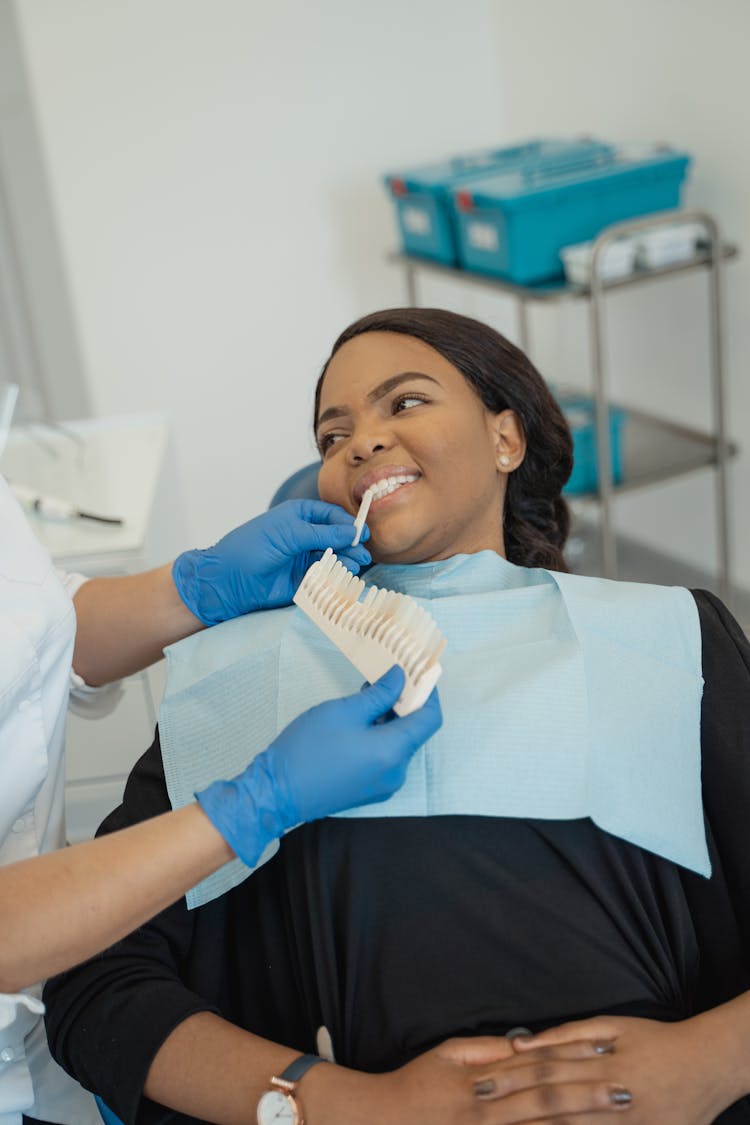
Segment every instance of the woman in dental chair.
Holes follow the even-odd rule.
[[[699,1125],[750,1122],[750,852],[746,828],[750,796],[750,646],[727,610],[712,594],[569,576],[562,556],[569,520],[561,492],[572,468],[572,441],[559,408],[528,358],[486,325],[444,311],[414,309],[372,314],[342,333],[318,383],[315,412],[320,496],[354,513],[366,488],[379,486],[368,516],[373,583],[423,598],[448,640],[440,686],[445,725],[413,760],[404,790],[385,803],[300,827],[255,872],[229,870],[224,882],[205,885],[96,959],[50,982],[46,991],[49,1041],[57,1060],[128,1122],[302,1122],[312,1125],[603,1122],[624,1111],[633,1125]],[[226,774],[224,756],[270,711],[279,724],[316,701],[351,690],[357,674],[298,609],[283,609],[218,627],[174,649],[158,739],[131,774],[123,804],[101,827],[106,833],[185,802],[198,784]],[[329,1041],[337,1063],[311,1066],[292,1093],[257,1105],[266,1084],[302,1052],[324,1052]],[[190,733],[223,749],[209,762],[171,753]]]

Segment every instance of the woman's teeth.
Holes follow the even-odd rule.
[[[392,493],[405,484],[414,482],[418,479],[418,475],[399,475],[380,480],[375,484],[371,486],[368,490],[372,495],[372,500],[377,500]]]
[[[392,493],[405,484],[411,483],[417,480],[419,474],[404,474],[382,479],[366,489],[362,497],[357,515],[354,522],[355,536],[352,546],[358,545],[371,503]]]

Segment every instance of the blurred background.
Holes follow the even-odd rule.
[[[746,75],[750,7],[745,0],[413,0],[317,0],[286,0],[0,0],[0,158],[6,261],[12,248],[22,284],[24,334],[3,321],[1,359],[22,381],[21,412],[63,418],[167,411],[171,441],[163,468],[170,494],[152,550],[166,556],[189,544],[206,544],[234,523],[264,508],[280,480],[314,457],[310,426],[313,383],[336,335],[353,317],[406,300],[402,273],[385,259],[397,240],[382,173],[446,155],[539,135],[589,133],[616,142],[664,140],[694,155],[684,201],[710,210],[741,249],[750,246],[750,95]],[[690,424],[705,424],[707,343],[701,277],[688,276],[657,295],[651,287],[622,296],[610,326],[613,390],[625,402],[638,402],[647,386],[656,407]],[[730,431],[744,451],[731,467],[734,567],[737,583],[750,588],[750,523],[745,515],[750,486],[750,328],[750,265],[742,256],[726,267],[726,327]],[[621,500],[616,517],[623,530],[698,566],[712,567],[711,478],[704,472]],[[585,382],[588,362],[584,307],[532,308],[533,359],[549,379]],[[420,297],[485,319],[513,336],[516,310],[501,295],[428,279]]]

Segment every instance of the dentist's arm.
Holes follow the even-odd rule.
[[[171,564],[133,576],[90,579],[75,594],[77,633],[72,666],[88,685],[97,686],[120,679],[160,660],[164,648],[204,627],[260,609],[289,605],[304,574],[314,559],[330,546],[354,572],[371,561],[365,546],[351,547],[354,531],[353,517],[339,507],[319,501],[289,501],[231,531],[210,549],[185,551]]]
[[[90,686],[96,687],[121,679],[153,664],[162,658],[164,648],[204,628],[203,624],[190,612],[179,596],[172,577],[172,565],[168,564],[157,569],[130,576],[88,579],[73,596],[77,625],[73,662],[74,671]]]
[[[235,857],[233,850],[198,805],[192,805],[101,838],[0,868],[0,915],[3,919],[3,941],[0,947],[0,993],[13,994],[30,985],[80,963],[124,937],[184,894],[189,888]]]
[[[235,780],[215,782],[197,795],[198,804],[158,816],[117,833],[0,869],[0,916],[3,925],[0,946],[0,993],[10,993],[73,966],[106,948],[182,896],[193,885],[236,856],[253,866],[271,841],[297,825],[358,805],[385,800],[403,784],[408,764],[417,748],[439,728],[442,720],[436,692],[419,711],[401,718],[389,715],[403,688],[404,673],[396,666],[373,685],[352,696],[324,703],[300,715]]]

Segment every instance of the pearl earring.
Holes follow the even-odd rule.
[[[508,455],[503,455],[499,457],[499,462],[501,466],[506,467],[510,465],[510,459]]]

